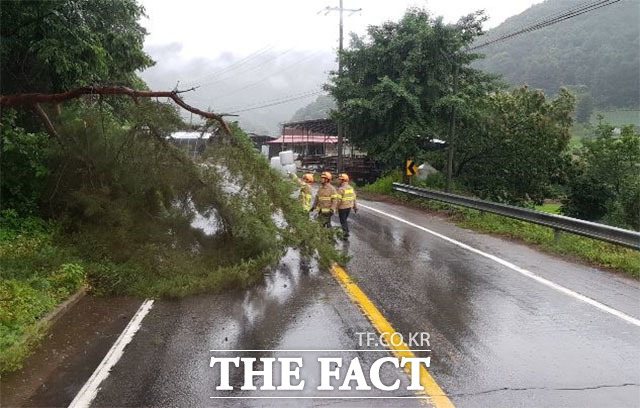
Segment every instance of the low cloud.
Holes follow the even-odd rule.
[[[197,90],[183,95],[187,102],[203,109],[212,109],[217,112],[233,112],[239,110],[254,108],[276,102],[311,90],[318,89],[326,82],[330,71],[335,69],[335,55],[325,51],[268,50],[245,57],[236,56],[229,51],[210,58],[184,58],[181,52],[183,48],[181,43],[175,42],[160,46],[149,46],[145,49],[157,63],[140,74],[152,89],[173,89],[178,82],[181,89],[198,86]],[[289,120],[295,111],[314,100],[315,95],[286,103],[239,113],[239,122],[246,130],[276,135],[279,131],[279,123]]]

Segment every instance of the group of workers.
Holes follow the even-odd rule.
[[[299,199],[303,207],[307,211],[312,212],[317,209],[320,220],[325,227],[330,228],[332,217],[337,211],[345,240],[349,237],[348,217],[352,209],[357,214],[357,207],[355,190],[349,183],[349,178],[347,174],[343,173],[338,176],[340,183],[337,190],[331,183],[333,177],[330,172],[325,171],[321,173],[321,186],[318,190],[312,203],[312,190],[310,184],[314,183],[314,175],[310,173],[306,173],[299,181],[301,185]]]

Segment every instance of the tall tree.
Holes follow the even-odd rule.
[[[29,92],[62,92],[78,86],[111,83],[142,88],[146,87],[143,81],[136,76],[136,71],[151,66],[153,62],[143,49],[143,42],[146,31],[138,22],[145,10],[133,0],[24,0],[2,2],[0,12],[0,94],[5,95]],[[46,158],[49,151],[47,138],[42,133],[42,123],[34,115],[20,111],[16,113],[3,106],[0,131],[1,164],[3,176],[0,181],[1,200],[3,205],[27,211],[33,210],[38,199],[42,178],[51,170],[47,167]],[[104,107],[106,111],[114,107],[124,114],[133,102],[113,99]]]
[[[549,185],[561,181],[570,160],[566,152],[570,137],[569,130],[572,123],[572,114],[574,107],[574,96],[566,90],[562,90],[556,99],[548,100],[542,92],[523,87],[509,92],[499,92],[483,98],[475,98],[473,114],[462,117],[457,130],[458,134],[454,167],[456,177],[472,192],[483,198],[512,203],[522,203],[528,201],[541,202],[548,194]]]
[[[569,215],[592,220],[599,220],[616,225],[640,230],[640,135],[630,126],[623,127],[617,136],[614,127],[601,122],[594,130],[592,136],[583,140],[584,145],[573,162],[573,175],[567,186],[567,196],[563,204],[563,212]]]
[[[138,22],[145,10],[133,0],[36,0],[3,2],[0,12],[0,69],[2,73],[0,87],[2,94],[25,92],[60,92],[74,87],[108,82],[120,85],[142,85],[136,75],[136,71],[150,66],[154,63],[143,50],[143,42],[146,31]]]
[[[483,93],[496,87],[490,77],[467,66],[478,56],[461,51],[481,32],[481,25],[485,18],[481,12],[464,17],[455,25],[445,25],[440,18],[434,19],[423,9],[409,9],[399,22],[387,22],[379,26],[370,26],[366,37],[352,36],[351,46],[342,55],[344,71],[342,76],[333,75],[328,89],[343,106],[340,117],[347,129],[347,135],[352,143],[378,160],[399,165],[407,156],[417,155],[432,138],[443,138],[451,109],[454,105],[462,109],[464,100],[453,93],[453,73],[457,64],[459,73],[458,88],[461,94]]]

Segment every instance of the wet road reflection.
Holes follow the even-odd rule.
[[[93,406],[135,405],[158,406],[310,406],[329,405],[352,406],[418,406],[418,400],[364,400],[339,398],[358,396],[416,396],[406,389],[409,383],[406,373],[387,364],[382,366],[381,377],[383,383],[390,384],[400,378],[400,390],[391,392],[378,391],[318,391],[320,372],[318,357],[342,357],[345,364],[340,370],[342,379],[351,360],[358,357],[365,373],[378,358],[390,356],[387,351],[353,351],[367,347],[358,345],[357,332],[375,332],[363,315],[350,301],[329,273],[318,269],[316,263],[300,258],[295,251],[289,251],[279,267],[265,275],[263,282],[248,290],[218,295],[197,296],[180,300],[156,302],[153,312],[148,315],[141,330],[103,386]],[[219,382],[219,367],[209,368],[209,360],[214,355],[218,357],[302,357],[301,377],[306,383],[302,391],[240,391],[244,381],[243,370],[230,370],[230,385],[236,389],[232,391],[218,391],[214,389]],[[327,397],[332,399],[236,399],[212,400],[208,397],[247,397],[282,396]],[[228,352],[222,350],[271,350],[258,352]],[[281,380],[275,371],[274,385],[279,385]],[[262,384],[262,378],[255,380],[256,387]],[[286,350],[322,350],[318,351],[290,351]],[[262,365],[256,364],[255,369],[263,369]],[[370,349],[378,350],[384,347],[378,346]],[[342,383],[334,381],[336,388]]]
[[[458,406],[640,406],[640,348],[636,339],[640,337],[640,329],[623,321],[511,271],[505,267],[410,226],[362,209],[353,219],[349,253],[352,257],[348,267],[351,275],[359,277],[359,285],[384,314],[393,326],[404,334],[416,331],[428,331],[432,340],[432,374]],[[474,235],[434,217],[387,204],[367,203],[418,224],[428,222],[428,228],[437,228],[440,233],[462,237]],[[531,264],[562,273],[579,273],[582,267],[534,253]],[[496,241],[496,252],[517,247],[514,243]],[[634,301],[640,315],[640,287]],[[607,286],[595,280],[593,287]]]

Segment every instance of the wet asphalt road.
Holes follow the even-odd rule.
[[[496,263],[408,225],[363,208],[351,218],[352,236],[348,244],[338,244],[352,256],[346,270],[399,333],[408,338],[412,332],[429,332],[431,352],[415,352],[420,357],[432,356],[430,372],[457,407],[640,407],[640,328]],[[318,368],[313,366],[317,356],[343,356],[346,362],[358,356],[366,373],[375,359],[388,356],[388,351],[286,352],[293,349],[352,350],[361,349],[356,332],[376,332],[327,271],[321,271],[290,253],[279,268],[265,277],[265,282],[247,291],[197,296],[179,300],[157,301],[99,391],[92,407],[120,406],[418,406],[418,399],[377,400],[337,399],[344,396],[389,396],[381,391],[316,391]],[[97,299],[89,299],[75,306],[82,319],[63,318],[52,331],[56,338],[79,330],[88,333],[70,341],[58,359],[58,370],[52,362],[45,371],[36,369],[51,349],[61,349],[52,336],[27,364],[27,380],[18,376],[4,380],[0,405],[65,406],[71,401],[141,301],[118,300],[118,306],[97,308],[94,313],[85,313]],[[478,248],[634,317],[640,318],[640,282],[540,253],[525,246],[464,230],[418,211],[384,203],[364,203]],[[337,397],[330,399],[271,400],[267,399],[210,399],[223,396],[274,396],[267,391],[215,391],[220,371],[208,366],[210,356],[303,357],[305,370],[300,371],[308,386],[294,395]],[[390,395],[409,397],[405,373],[383,365],[382,382],[401,380],[400,390]],[[278,350],[270,352],[213,352],[209,349]],[[232,370],[231,385],[240,386],[244,379]]]
[[[365,209],[354,216],[349,251],[354,256],[348,267],[350,275],[357,277],[360,286],[399,332],[427,331],[431,334],[432,362],[431,373],[458,407],[538,407],[561,406],[588,407],[640,407],[640,328],[537,282],[495,262],[472,253],[425,232]],[[418,211],[381,203],[365,203],[509,261],[536,274],[626,313],[636,318],[640,318],[640,284],[636,281],[539,253],[525,246],[464,230]]]

